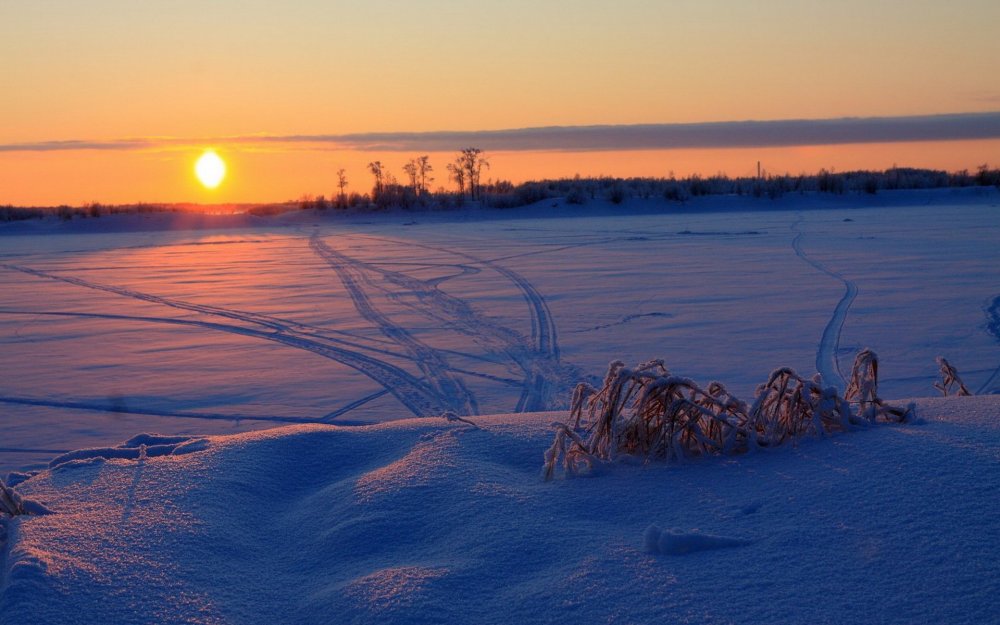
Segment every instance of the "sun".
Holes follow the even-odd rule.
[[[218,154],[212,150],[206,150],[199,158],[195,165],[195,173],[200,182],[206,187],[210,189],[216,188],[222,181],[226,174],[226,164]]]

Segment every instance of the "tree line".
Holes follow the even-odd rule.
[[[348,194],[346,190],[349,184],[345,168],[338,169],[337,174],[338,193],[329,203],[323,195],[316,198],[306,197],[304,203],[309,203],[318,208],[345,208],[373,204],[378,207],[399,206],[407,207],[416,204],[426,204],[431,200],[439,202],[448,193],[441,187],[432,193],[431,186],[435,179],[433,174],[435,170],[427,154],[409,160],[402,168],[405,177],[402,182],[379,160],[368,162],[367,169],[373,179],[370,195],[354,193]],[[446,164],[448,180],[454,182],[457,188],[457,199],[480,200],[484,191],[482,176],[483,170],[490,167],[489,161],[482,149],[470,147],[461,150],[451,163]],[[485,189],[493,188],[492,182]]]
[[[772,175],[765,172],[757,176],[731,177],[725,175],[676,177],[580,177],[528,181],[516,185],[506,180],[482,180],[482,174],[491,167],[486,153],[478,148],[464,148],[445,167],[447,180],[455,184],[453,192],[440,187],[432,191],[435,169],[427,155],[411,158],[401,169],[405,177],[401,183],[380,160],[369,163],[367,169],[372,178],[371,192],[348,192],[349,182],[346,169],[336,171],[336,192],[332,197],[304,195],[293,201],[247,207],[245,211],[259,216],[299,209],[341,209],[366,210],[399,207],[458,208],[469,202],[496,208],[514,208],[556,198],[577,205],[600,200],[619,204],[630,198],[649,199],[659,198],[672,202],[684,202],[701,196],[722,195],[747,196],[776,199],[788,194],[821,193],[839,195],[851,193],[874,194],[884,190],[960,187],[1000,187],[1000,170],[983,165],[973,172],[966,170],[948,172],[937,170],[895,167],[882,171],[858,171],[836,172],[823,169],[814,174]],[[54,215],[64,220],[99,217],[103,215],[176,211],[202,211],[198,206],[167,204],[108,205],[94,202],[83,206],[27,207],[0,204],[0,222],[33,219]],[[242,206],[230,212],[242,212]]]
[[[915,168],[895,167],[881,171],[862,170],[839,172],[822,169],[815,174],[775,175],[764,172],[756,176],[732,177],[722,174],[705,177],[696,174],[680,179],[671,174],[666,177],[581,177],[528,181],[517,185],[505,180],[482,180],[483,169],[489,169],[489,161],[482,149],[467,148],[460,151],[453,161],[445,165],[449,181],[455,183],[455,192],[440,187],[435,191],[430,190],[434,169],[426,155],[410,159],[402,168],[406,177],[402,183],[379,161],[368,163],[368,170],[374,179],[370,194],[346,193],[347,180],[344,168],[337,171],[339,194],[328,202],[324,196],[300,198],[299,208],[342,208],[435,206],[439,207],[460,206],[467,200],[474,200],[482,205],[502,208],[522,206],[548,199],[561,198],[570,204],[583,204],[591,200],[605,200],[618,204],[629,198],[651,199],[659,197],[669,201],[683,202],[700,196],[727,195],[778,198],[791,193],[827,193],[837,195],[852,193],[874,194],[886,190],[981,186],[994,186],[1000,189],[1000,170],[983,165],[974,172],[963,170],[955,172]]]

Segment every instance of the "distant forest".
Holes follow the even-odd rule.
[[[685,202],[697,197],[726,195],[776,199],[789,194],[875,194],[886,190],[1000,186],[1000,170],[983,165],[974,172],[964,170],[956,172],[896,167],[881,171],[858,171],[836,172],[823,170],[811,175],[775,175],[764,173],[754,177],[732,177],[722,174],[712,176],[615,178],[611,177],[580,177],[533,181],[516,184],[503,180],[481,180],[483,172],[490,167],[485,152],[476,148],[466,148],[446,167],[448,182],[455,184],[453,191],[440,187],[431,191],[434,168],[426,155],[412,159],[401,169],[405,177],[402,182],[377,160],[368,164],[365,185],[372,184],[367,192],[347,191],[353,186],[343,168],[336,172],[336,192],[330,195],[304,195],[297,199],[281,203],[216,206],[147,203],[116,205],[93,203],[80,206],[26,207],[0,204],[0,222],[55,217],[65,220],[100,217],[105,215],[162,212],[220,212],[271,215],[296,210],[349,210],[354,212],[394,208],[413,209],[450,209],[469,205],[497,208],[514,208],[558,198],[569,204],[579,205],[598,200],[619,204],[631,198],[648,199],[659,198],[669,202]]]

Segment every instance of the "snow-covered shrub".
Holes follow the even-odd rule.
[[[573,205],[582,205],[586,203],[587,199],[586,195],[581,187],[573,187],[566,196],[566,203]]]
[[[945,358],[938,356],[936,361],[939,366],[942,378],[942,382],[935,382],[933,386],[940,391],[942,395],[947,396],[952,392],[959,396],[968,396],[972,395],[959,376],[957,371]]]
[[[607,199],[614,204],[621,204],[626,199],[627,195],[626,190],[623,185],[615,184],[608,191]]]
[[[821,435],[826,432],[836,430],[847,431],[853,420],[849,404],[838,396],[834,387],[823,388],[818,375],[811,380],[806,380],[789,368],[781,368],[772,372],[767,382],[758,386],[756,399],[749,413],[748,428],[756,438],[756,443],[763,446],[776,446],[787,439],[807,434]]]
[[[555,422],[555,438],[544,456],[544,478],[552,479],[561,460],[567,476],[591,471],[597,463],[627,457],[649,460],[674,460],[710,454],[735,454],[759,447],[771,447],[805,435],[819,436],[879,420],[906,421],[912,414],[912,407],[903,409],[885,404],[877,395],[877,355],[867,349],[858,354],[846,398],[839,395],[834,387],[823,387],[820,375],[805,380],[790,368],[776,369],[758,389],[752,407],[728,392],[722,384],[714,381],[704,389],[690,379],[671,374],[662,360],[652,360],[629,369],[622,361],[611,362],[600,390],[582,382],[574,389],[569,414],[571,425]],[[849,397],[859,405],[858,413],[853,412]]]
[[[680,202],[686,201],[690,199],[684,187],[673,179],[664,183],[663,194],[664,199],[669,201]]]
[[[713,382],[705,390],[690,379],[672,375],[661,360],[653,360],[628,369],[620,360],[611,363],[602,388],[598,390],[585,383],[578,385],[574,391],[570,412],[573,427],[557,422],[555,440],[545,455],[545,479],[553,477],[560,458],[567,473],[576,474],[589,470],[597,462],[627,456],[645,459],[672,460],[712,453],[732,453],[748,445],[747,405],[730,394],[721,383]],[[580,425],[586,415],[586,428]]]

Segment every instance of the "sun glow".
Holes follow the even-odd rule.
[[[216,188],[222,181],[226,174],[226,167],[225,163],[217,153],[212,150],[206,150],[198,160],[195,165],[195,173],[200,182],[206,187],[210,189]]]

